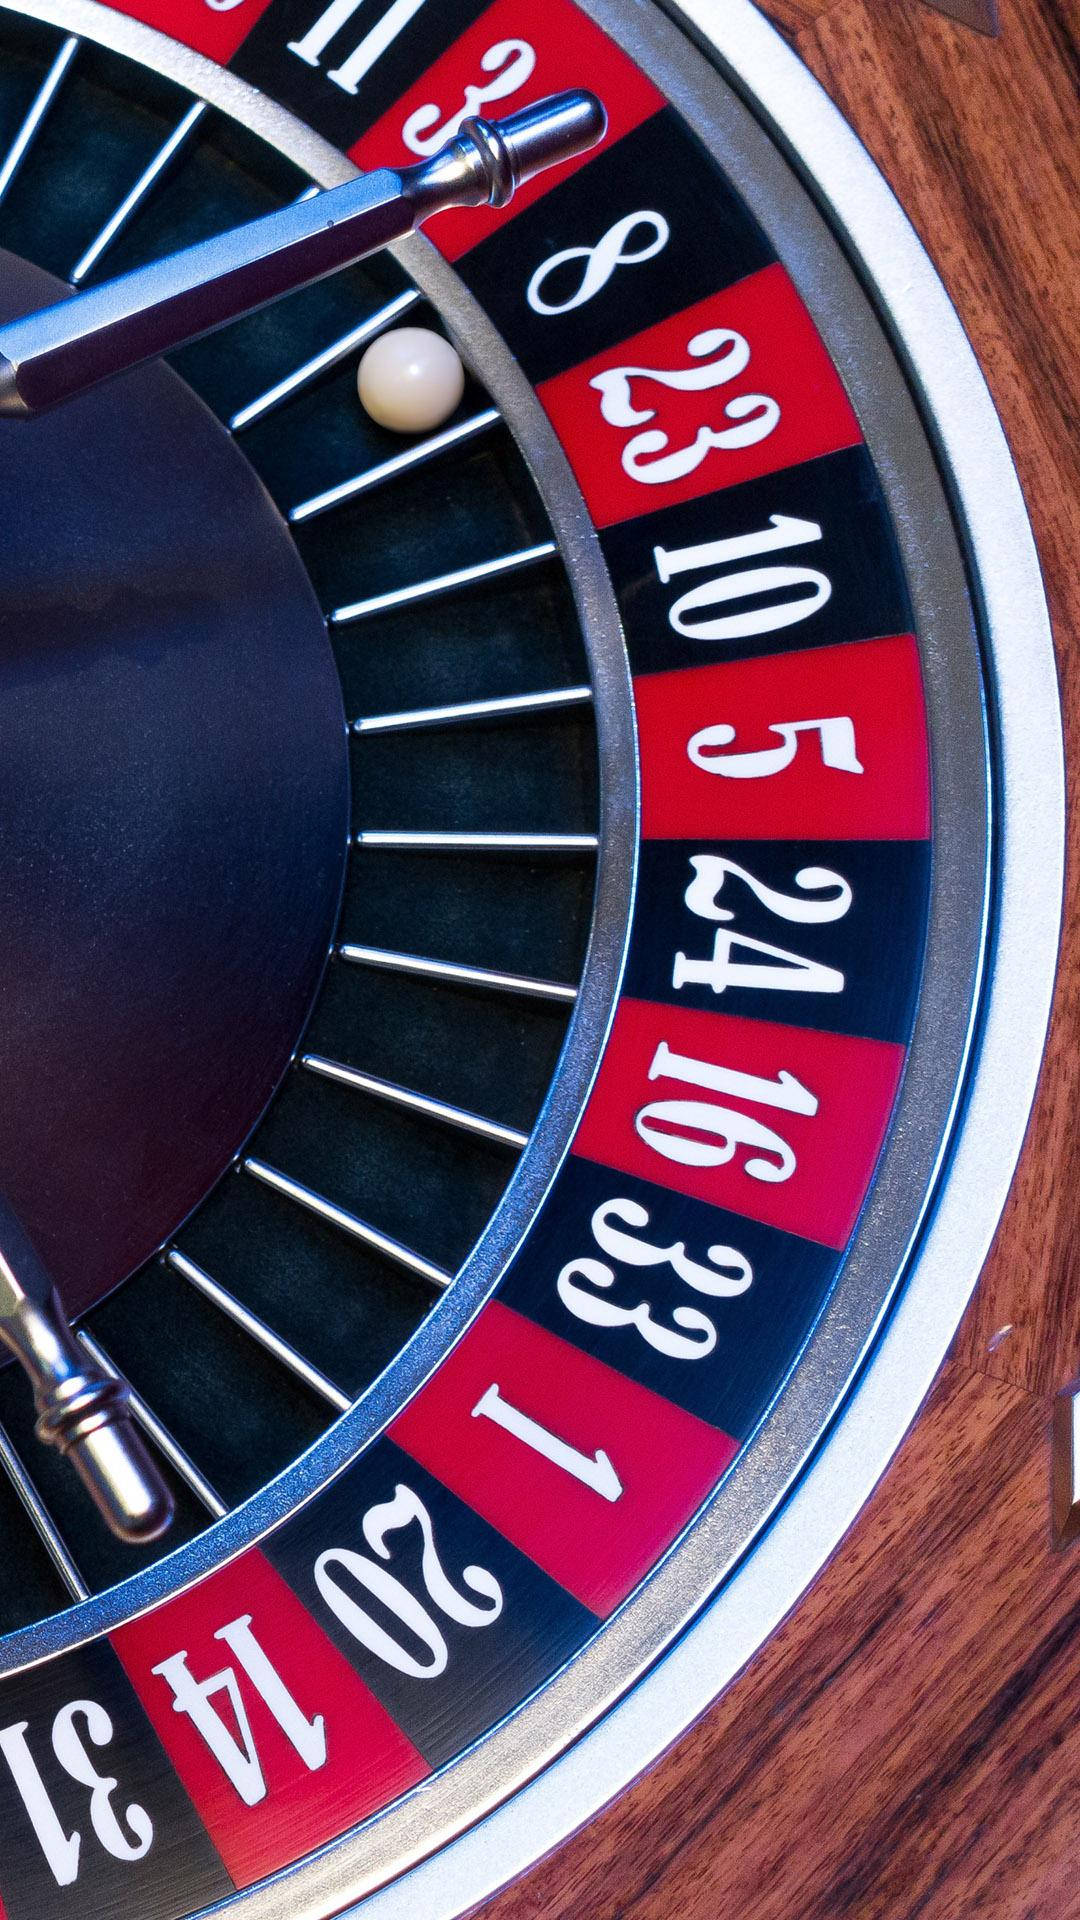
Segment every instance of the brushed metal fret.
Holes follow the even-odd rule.
[[[398,831],[366,830],[352,835],[354,845],[391,850],[459,851],[556,853],[595,853],[598,848],[598,836],[583,834],[558,834]]]
[[[178,1249],[172,1247],[165,1256],[169,1264],[206,1298],[264,1350],[277,1360],[338,1412],[346,1412],[352,1403],[350,1397],[251,1310]]]
[[[0,1462],[42,1545],[61,1581],[74,1600],[88,1599],[90,1593],[64,1541],[31,1477],[24,1466],[4,1428],[0,1425]]]
[[[339,608],[328,616],[333,625],[351,624],[381,613],[447,594],[464,587],[517,571],[554,556],[557,552],[556,543],[549,541],[401,588],[392,590]]]
[[[528,1135],[459,1107],[319,1055],[307,1054],[300,1058],[301,1067],[322,1077],[423,1115],[427,1118],[520,1152],[528,1143]]]
[[[61,45],[0,167],[0,203],[4,199],[29,152],[62,84],[80,44],[78,36],[69,35]]]
[[[86,1350],[101,1367],[115,1378],[124,1379],[129,1391],[131,1409],[135,1418],[182,1481],[206,1510],[216,1519],[224,1517],[230,1509],[165,1425],[121,1372],[97,1340],[83,1329],[78,1336]]]
[[[486,990],[573,1004],[578,996],[575,987],[538,978],[476,967],[378,948],[346,943],[337,948],[338,957],[350,963]]]
[[[489,408],[416,443],[390,458],[311,498],[291,509],[287,517],[292,525],[304,523],[362,494],[373,490],[426,463],[450,448],[466,443],[499,422],[497,409]]]
[[[510,696],[505,696],[361,717],[352,722],[352,731],[359,735],[383,734],[466,724],[489,720],[511,719],[551,711],[559,711],[591,704],[593,691],[586,685]]]
[[[296,368],[235,413],[228,423],[232,433],[238,433],[275,410],[326,372],[335,367],[418,304],[421,296],[410,288]]]
[[[206,103],[198,100],[188,110],[80,258],[69,277],[73,286],[79,286],[126,226],[155,186],[178,156],[207,111]]]
[[[336,1228],[375,1250],[391,1261],[442,1289],[450,1285],[453,1275],[344,1208],[279,1170],[256,1158],[247,1157],[240,1163],[242,1170]]]

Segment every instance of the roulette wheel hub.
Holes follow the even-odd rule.
[[[4,1002],[2,1070],[7,1093],[0,1145],[5,1194],[36,1241],[73,1314],[79,1314],[148,1258],[227,1167],[285,1072],[324,968],[340,894],[347,842],[348,780],[341,695],[321,614],[291,542],[232,440],[176,377],[158,366],[35,425],[31,441],[9,422],[0,431],[0,466],[6,503],[3,650],[11,733],[5,760]],[[28,263],[6,254],[0,265],[4,319],[51,304],[64,288]],[[77,683],[77,700],[57,699],[66,682]]]

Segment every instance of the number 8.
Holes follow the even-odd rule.
[[[587,303],[605,286],[618,266],[645,263],[662,251],[670,237],[670,228],[662,215],[647,210],[626,215],[610,229],[595,246],[570,248],[553,255],[537,269],[530,280],[527,291],[528,302],[535,312],[547,317],[569,312]],[[578,259],[587,263],[579,288],[571,298],[560,302],[548,302],[542,296],[541,290],[549,276],[563,266]],[[652,239],[636,251],[627,251],[627,244],[637,227],[651,228]]]

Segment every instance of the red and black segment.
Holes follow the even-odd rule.
[[[902,1046],[774,1022],[632,1000],[625,995],[617,1010],[612,1035],[573,1145],[575,1154],[840,1250],[850,1237],[881,1151],[905,1058]]]
[[[634,685],[642,774],[642,832],[645,840],[688,840],[695,837],[742,840],[898,841],[928,839],[931,801],[925,709],[917,645],[912,635],[640,675]]]
[[[671,108],[665,108],[599,154],[569,179],[558,181],[532,206],[458,261],[459,273],[508,340],[528,377],[538,386],[583,365],[601,353],[770,265],[775,257],[766,237],[698,142]],[[603,432],[598,403],[590,409]]]
[[[232,1879],[108,1644],[91,1642],[53,1661],[34,1666],[0,1684],[0,1912],[9,1920],[135,1912],[149,1920],[170,1920],[226,1897],[233,1891]]]
[[[388,112],[364,131],[349,154],[363,169],[412,164],[453,134],[466,111],[495,115],[519,109],[550,94],[587,84],[604,102],[609,116],[604,145],[613,145],[665,105],[663,95],[572,0],[545,0],[542,35],[537,32],[537,10],[530,0],[495,0]],[[507,208],[450,212],[435,219],[426,231],[447,259],[456,260],[479,245],[494,230],[514,220],[561,181],[595,160],[596,149],[522,185]]]
[[[262,7],[259,0],[244,0],[231,17],[246,15],[250,25],[227,62],[242,77],[289,109],[336,146],[349,151],[366,129],[379,120],[485,11],[483,0],[337,0],[274,0]]]
[[[774,263],[627,339],[538,388],[539,395],[573,467],[596,525],[606,527],[856,445],[861,437],[851,404],[803,303],[783,267]]]
[[[630,1593],[695,1513],[735,1455],[735,1440],[496,1300],[491,1302],[390,1429],[395,1440],[595,1614],[606,1615]]]
[[[152,1613],[115,1633],[112,1644],[164,1749],[237,1887],[247,1886],[350,1827],[416,1783],[430,1770],[424,1759],[263,1554],[252,1550]]]
[[[780,1019],[831,1032],[894,1042],[907,1041],[914,1021],[927,910],[930,858],[926,841],[647,841],[642,845],[634,921],[624,984],[630,997],[772,1020]]]
[[[838,1266],[837,1255],[825,1247],[672,1192],[664,1187],[571,1156],[560,1174],[548,1206],[512,1264],[498,1294],[501,1303],[742,1444],[758,1426],[823,1309]]]
[[[449,1432],[411,1450],[381,1439],[324,1493],[265,1543],[268,1558],[429,1768],[444,1764],[500,1720],[564,1663],[595,1632],[596,1617],[515,1543],[514,1530],[496,1529],[459,1492],[460,1466],[455,1460],[456,1434]],[[535,1491],[526,1472],[519,1471],[515,1492],[522,1509],[532,1506]],[[422,1407],[408,1429],[418,1433],[425,1423]],[[425,1455],[437,1458],[437,1472],[427,1470]]]
[[[912,614],[894,533],[870,457],[863,446],[850,448],[653,513],[643,498],[641,518],[612,527],[602,536],[602,545],[623,615],[632,667],[637,674],[674,668],[911,632]]]
[[[609,146],[664,106],[663,95],[572,0],[547,0],[539,33],[536,11],[520,0],[352,0],[315,0],[243,0],[231,16],[231,32],[208,35],[202,23],[186,22],[202,42],[200,49],[228,62],[239,74],[289,107],[364,167],[412,164],[451,137],[467,114],[500,115],[567,87],[589,84],[603,97],[609,116]],[[584,162],[572,160],[552,174],[527,185],[505,213],[490,213],[468,222],[451,213],[431,233],[451,260],[480,243],[489,232],[512,220]],[[139,8],[165,7],[170,0],[139,0]]]

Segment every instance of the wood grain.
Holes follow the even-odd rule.
[[[765,9],[773,21],[790,40],[797,41],[799,34],[806,30],[830,7],[837,4],[839,0],[771,0],[771,4]]]
[[[1080,1369],[1080,1173],[1077,1134],[1080,920],[1074,805],[1061,977],[1044,1076],[1021,1168],[991,1257],[944,1374],[880,1489],[808,1596],[703,1722],[648,1776],[551,1860],[481,1910],[487,1920],[710,1920],[733,1913],[754,1920],[1071,1920],[1080,1915],[1080,1737],[1080,1548],[1055,1554],[1049,1536],[1049,1417],[1052,1392]],[[769,9],[860,134],[913,218],[964,320],[1006,425],[1035,526],[1054,620],[1069,749],[1080,735],[1080,565],[1078,561],[1080,300],[1080,18],[1061,0],[1003,0],[1001,39],[979,37],[909,0],[774,0]]]
[[[667,1920],[668,1915],[798,1915],[800,1920],[924,1914],[1061,1915],[1061,1836],[1048,1818],[1050,1801],[1078,1788],[1061,1767],[1061,1749],[1075,1717],[1080,1591],[1072,1558],[1047,1552],[1045,1409],[1033,1395],[954,1364],[946,1373],[879,1498],[824,1578],[695,1733],[558,1859],[558,1871],[533,1877],[486,1911],[506,1920],[541,1912],[550,1919]],[[1008,1514],[1009,1551],[1001,1552],[1002,1514]],[[961,1870],[964,1896],[952,1898]]]

